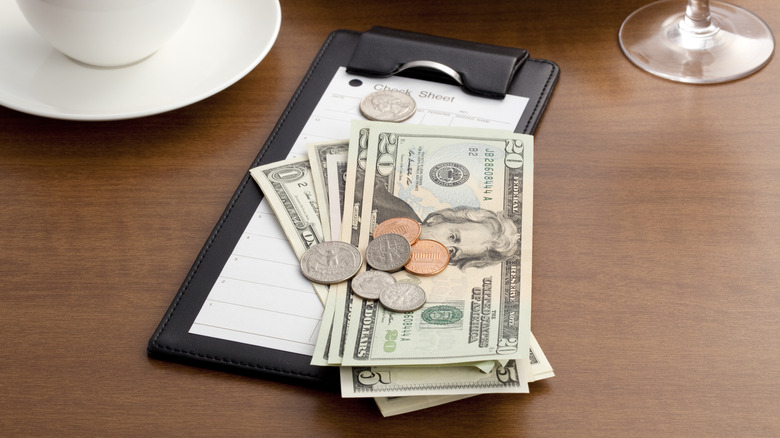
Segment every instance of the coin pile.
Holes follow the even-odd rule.
[[[352,279],[352,292],[366,300],[379,300],[386,309],[398,312],[409,312],[420,308],[426,303],[426,293],[421,287],[408,283],[398,283],[389,273],[395,272],[403,268],[410,273],[422,276],[434,275],[444,270],[449,262],[449,254],[445,246],[433,240],[420,239],[421,227],[417,221],[409,218],[400,217],[387,220],[377,225],[373,233],[373,238],[366,248],[366,263],[373,269],[357,274],[363,261],[360,253],[354,246],[340,241],[323,242],[309,248],[301,258],[301,269],[304,276],[311,281],[323,284],[332,284]]]
[[[411,218],[400,217],[389,219],[377,225],[373,232],[374,239],[369,244],[365,254],[369,257],[369,251],[379,253],[373,257],[384,257],[398,259],[406,257],[402,265],[405,270],[415,275],[428,276],[437,274],[443,271],[449,263],[449,253],[446,247],[437,241],[419,238],[421,234],[421,225]],[[402,236],[409,246],[409,254],[406,253],[406,247],[398,237],[387,238],[384,236]],[[392,239],[394,252],[388,250],[385,239]],[[372,266],[369,258],[369,264],[374,268],[389,271],[378,266]]]

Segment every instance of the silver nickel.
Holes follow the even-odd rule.
[[[316,244],[305,251],[300,261],[302,274],[312,282],[323,284],[333,284],[345,281],[355,276],[362,265],[362,256],[356,247],[347,243],[339,241],[329,241]]]
[[[385,287],[380,294],[379,300],[386,309],[397,312],[408,312],[416,310],[422,307],[426,301],[426,293],[421,287],[415,284],[407,283],[396,283]]]
[[[389,90],[375,91],[361,99],[360,110],[364,117],[370,120],[376,121],[393,122],[402,122],[412,117],[416,110],[416,101],[409,95],[399,91]]]
[[[396,283],[395,278],[383,271],[372,270],[360,273],[352,279],[351,288],[352,292],[364,299],[370,300],[374,300],[378,299],[381,292],[385,287]]]
[[[406,238],[400,234],[389,233],[377,237],[370,241],[366,248],[366,260],[369,266],[377,270],[388,272],[394,272],[400,270],[409,260],[411,256],[411,246]]]

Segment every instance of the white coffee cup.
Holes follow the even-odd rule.
[[[192,8],[195,0],[17,0],[20,9],[32,27],[55,48],[69,57],[86,64],[103,67],[116,67],[136,63],[154,54],[184,23]]]

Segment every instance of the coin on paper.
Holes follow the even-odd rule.
[[[416,275],[425,276],[429,276],[437,274],[441,272],[448,266],[449,260],[449,250],[442,244],[434,240],[420,239],[412,246],[410,259],[405,266],[406,271]]]
[[[306,250],[301,258],[301,271],[306,278],[313,282],[323,284],[333,284],[348,280],[356,275],[362,264],[362,256],[356,247],[347,243],[339,241],[329,241],[316,244]]]
[[[351,288],[352,292],[364,299],[371,300],[375,300],[379,298],[380,293],[385,287],[396,283],[395,278],[386,272],[374,270],[370,270],[358,274],[352,279]]]
[[[363,98],[360,103],[360,110],[364,117],[372,121],[400,122],[408,119],[416,112],[416,101],[409,95],[400,91],[390,90],[383,90],[371,93]]]
[[[398,217],[394,218],[388,219],[376,226],[373,232],[373,237],[375,238],[384,234],[392,233],[402,235],[413,245],[418,239],[421,233],[421,227],[420,223],[413,219],[405,217]]]
[[[386,309],[397,312],[408,312],[416,310],[422,307],[426,301],[426,293],[421,287],[415,284],[407,283],[395,283],[384,288],[380,294],[379,300]]]
[[[388,272],[394,272],[401,269],[408,262],[411,255],[411,246],[408,241],[404,236],[397,234],[384,234],[373,239],[366,247],[366,261],[368,265],[377,270]]]

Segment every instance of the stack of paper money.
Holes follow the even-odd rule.
[[[409,216],[422,224],[422,238],[436,240],[450,251],[450,265],[437,275],[421,277],[402,270],[392,274],[398,282],[414,283],[425,290],[428,299],[421,309],[401,314],[384,308],[378,301],[362,299],[351,292],[349,280],[333,285],[313,284],[325,307],[312,365],[341,367],[341,384],[343,397],[374,397],[384,416],[413,411],[484,393],[528,393],[528,382],[553,376],[553,370],[530,331],[533,167],[533,137],[504,131],[364,121],[353,121],[349,140],[309,145],[309,155],[269,164],[251,170],[299,258],[314,244],[337,239],[351,244],[364,254],[375,226],[389,218]]]

